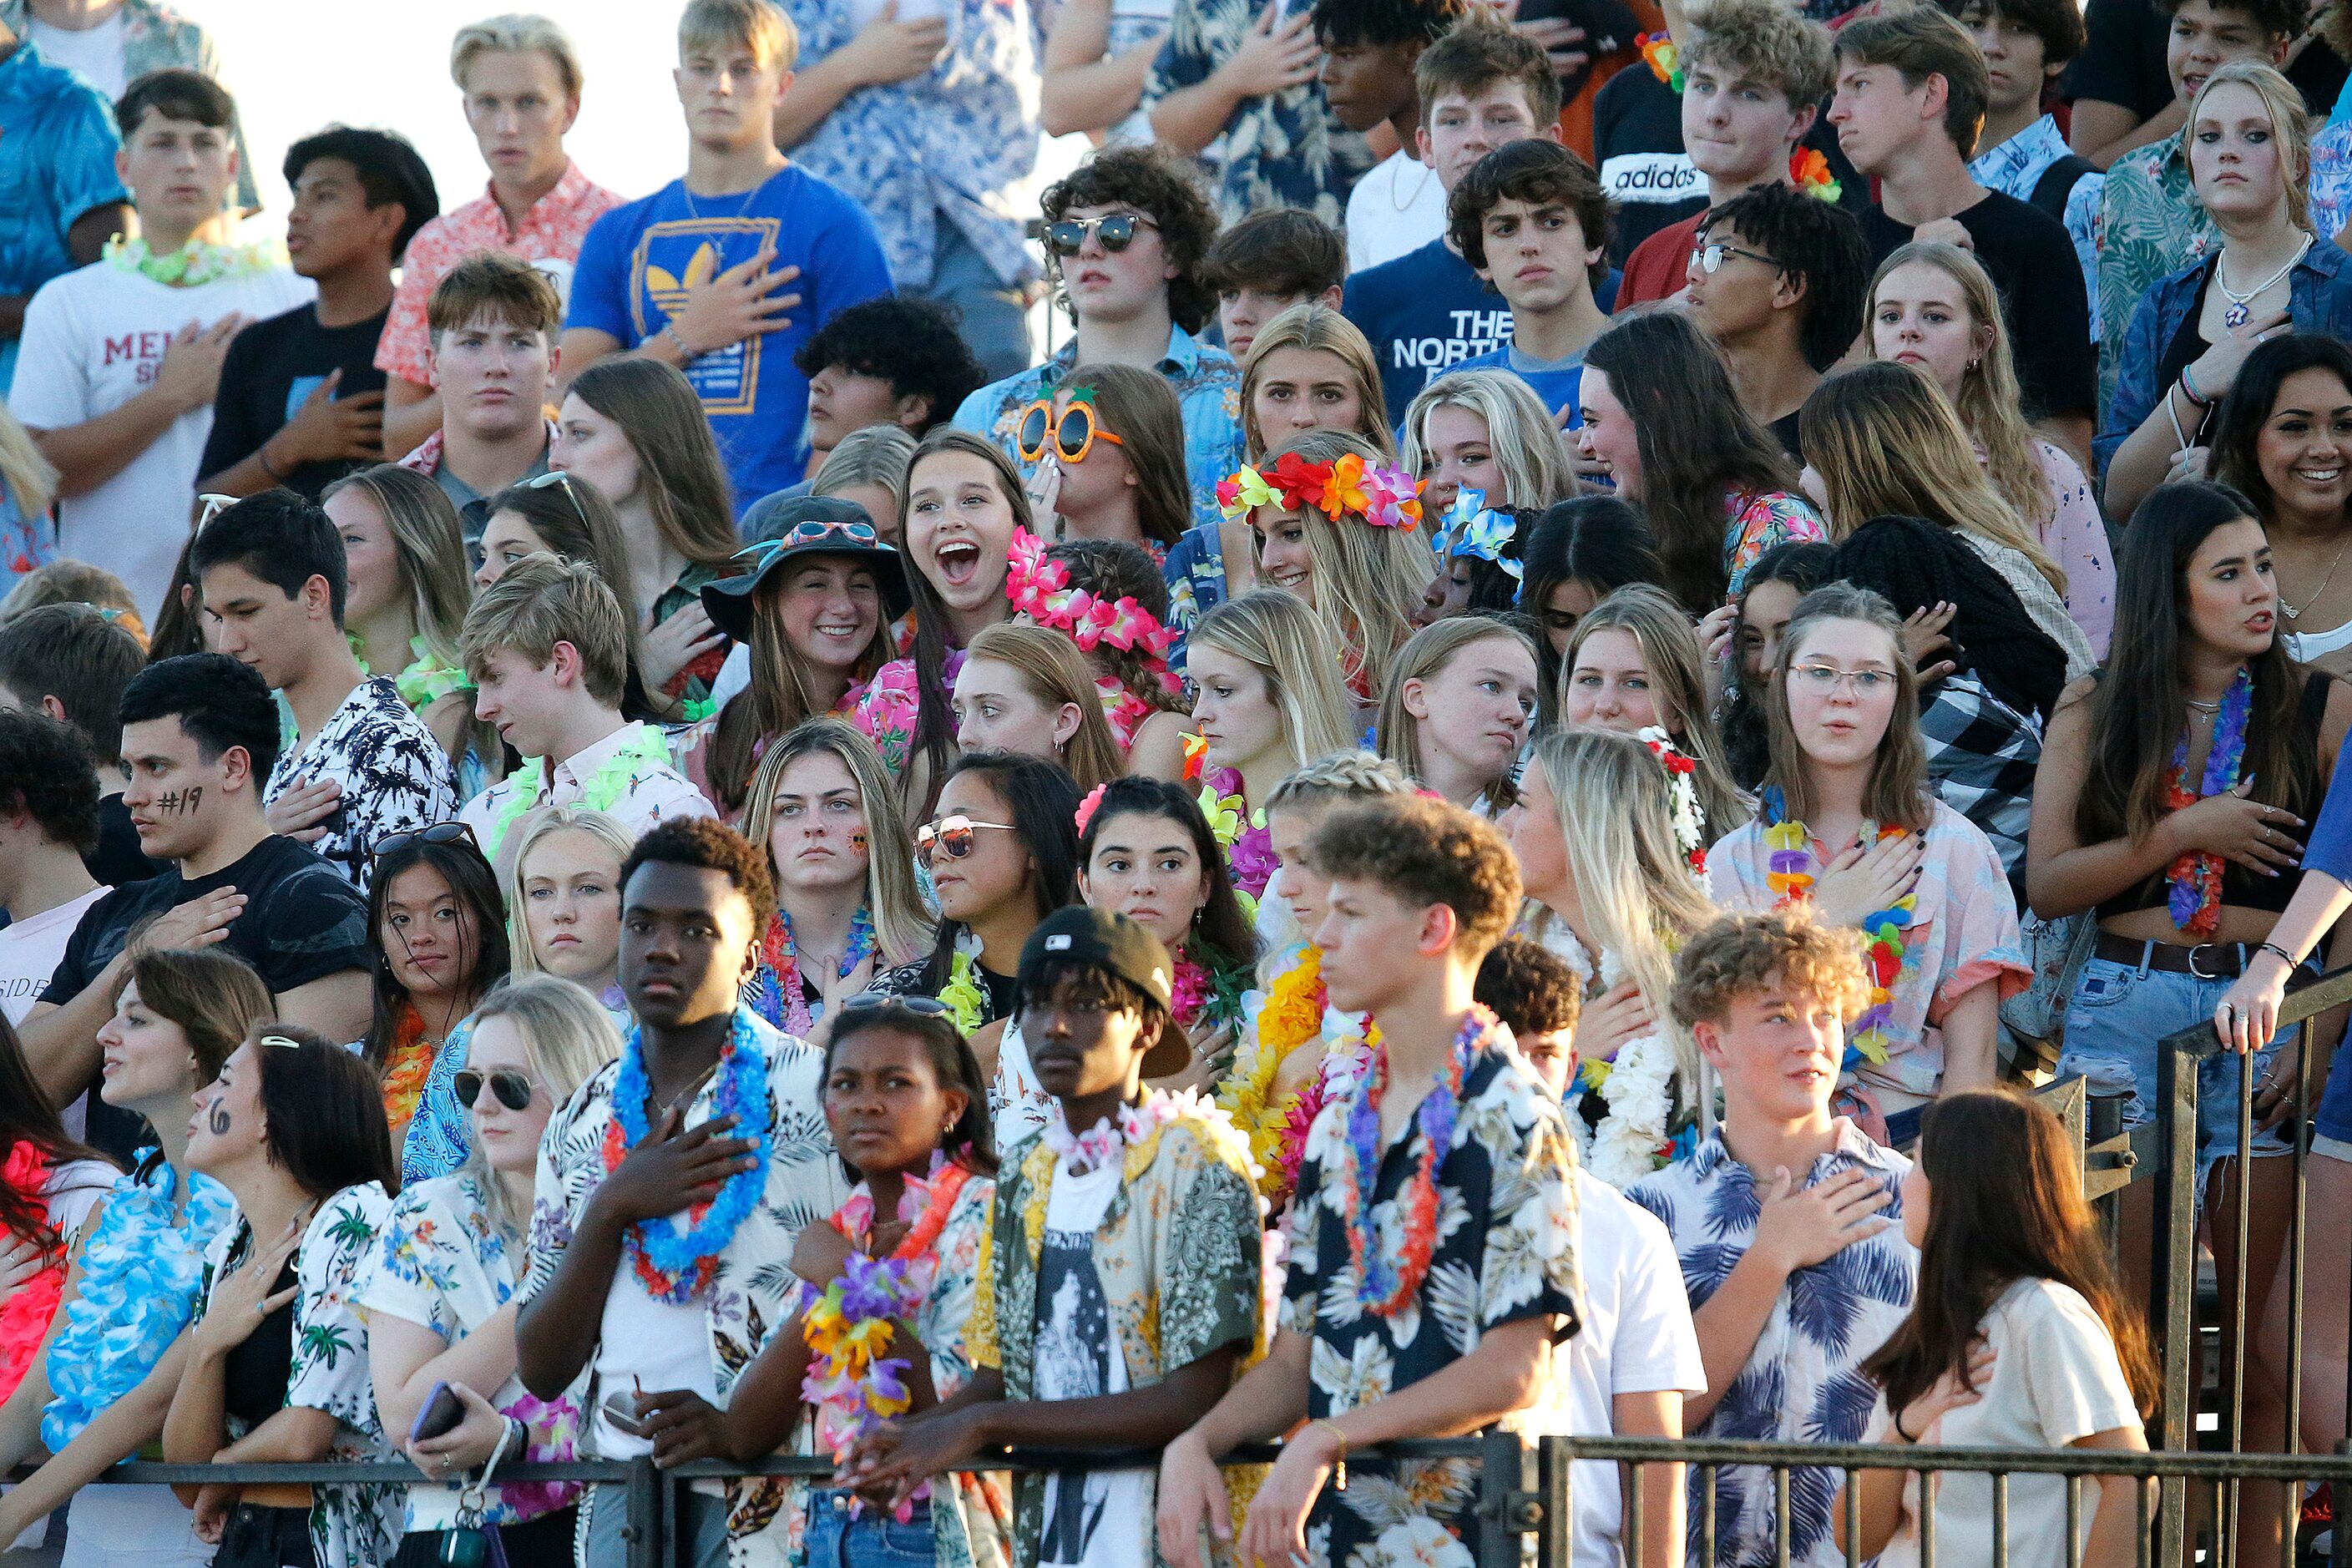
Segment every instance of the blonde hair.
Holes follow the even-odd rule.
[[[783,774],[793,763],[816,752],[832,753],[849,771],[858,789],[869,847],[865,900],[878,949],[877,968],[893,967],[925,957],[933,942],[934,923],[925,913],[913,871],[914,846],[888,770],[870,738],[838,719],[816,718],[800,723],[769,746],[752,777],[741,832],[768,857],[772,876],[776,873],[770,840]]]
[[[603,845],[613,855],[615,875],[634,847],[634,837],[618,820],[604,813],[575,805],[545,806],[530,813],[523,819],[505,876],[511,972],[518,974],[544,972],[545,964],[534,947],[526,914],[526,867],[534,849],[543,840],[563,831],[581,831]]]
[[[4,400],[0,402],[0,499],[13,501],[21,516],[37,526],[55,499],[60,478],[55,468],[46,459],[25,426],[10,413]]]
[[[84,605],[95,610],[135,637],[144,647],[149,637],[130,591],[118,576],[101,567],[68,558],[46,563],[21,576],[0,602],[0,626],[35,609],[56,605]]]
[[[791,18],[769,0],[689,0],[679,19],[678,47],[681,57],[697,49],[741,46],[749,47],[761,63],[788,72],[796,65],[799,47],[798,31]]]
[[[475,601],[461,629],[459,645],[466,672],[478,681],[487,670],[488,655],[496,649],[509,649],[539,669],[547,667],[559,642],[571,644],[581,658],[583,687],[600,704],[618,703],[629,667],[631,621],[595,566],[537,551],[513,564]]]
[[[538,1085],[557,1110],[565,1105],[583,1084],[619,1057],[623,1042],[612,1016],[581,986],[550,973],[509,975],[491,990],[471,1016],[474,1030],[492,1018],[509,1018],[518,1029]],[[488,1164],[487,1152],[468,1130],[467,1152],[458,1173],[471,1177],[486,1195],[493,1221],[510,1237],[520,1236],[528,1216],[527,1210],[519,1212]]]
[[[1693,873],[1675,836],[1668,774],[1643,742],[1607,731],[1556,732],[1538,742],[1534,756],[1554,797],[1566,861],[1597,964],[1606,953],[1650,1004],[1674,1051],[1687,1105],[1698,1103],[1698,1056],[1687,1030],[1671,1022],[1666,1006],[1673,991],[1675,950],[1716,918],[1718,911]]]
[[[1789,704],[1790,670],[1802,640],[1815,626],[1832,620],[1859,621],[1886,636],[1897,693],[1885,730],[1875,750],[1863,803],[1865,816],[1882,826],[1925,832],[1932,814],[1926,754],[1920,731],[1916,672],[1905,648],[1902,621],[1884,596],[1840,581],[1811,591],[1800,601],[1780,643],[1775,672],[1766,692],[1769,761],[1764,784],[1780,788],[1790,818],[1809,820],[1816,807],[1809,759],[1795,736]]]
[[[785,572],[780,571],[757,586],[750,596],[751,614],[746,647],[750,679],[745,688],[730,698],[711,726],[708,763],[715,805],[724,813],[740,810],[746,803],[763,742],[772,742],[805,721],[823,716],[810,657],[791,639],[777,607],[785,591]],[[853,684],[866,681],[897,655],[886,609],[853,667]],[[864,557],[835,557],[870,571]]]
[[[1965,368],[1955,411],[1967,433],[1986,453],[1985,468],[1996,491],[2019,517],[2039,528],[2055,517],[2056,500],[2042,466],[2041,453],[2022,411],[2023,400],[1997,287],[1971,252],[1942,242],[1911,242],[1892,252],[1873,277],[1865,307],[1865,321],[1874,319],[1879,289],[1895,268],[1915,263],[1936,268],[1958,286],[1976,331],[1990,332],[1987,348]],[[1877,358],[1874,336],[1871,357]]]
[[[1339,674],[1339,654],[1326,623],[1296,595],[1278,590],[1260,589],[1230,599],[1205,613],[1189,638],[1191,647],[1207,646],[1254,667],[1266,681],[1268,698],[1281,717],[1285,742],[1295,768],[1333,752],[1356,751],[1353,710]]]
[[[2187,121],[2191,134],[2207,97],[2218,87],[2235,83],[2248,86],[2263,102],[2276,142],[2285,154],[2285,163],[2281,171],[2287,216],[2293,226],[2308,231],[2311,227],[2308,188],[2311,168],[2311,122],[2299,90],[2265,60],[2240,59],[2224,64],[2205,79],[2191,102]]]
[[[1537,657],[1533,641],[1516,626],[1482,614],[1443,618],[1418,630],[1402,648],[1377,707],[1376,748],[1380,755],[1417,778],[1422,771],[1420,721],[1405,706],[1403,689],[1408,681],[1430,679],[1469,647],[1489,640],[1514,641],[1525,649],[1532,661]],[[1515,803],[1517,795],[1507,769],[1486,784],[1483,795],[1496,815]]]
[[[554,64],[562,80],[566,95],[576,101],[582,95],[584,78],[577,50],[568,33],[555,20],[534,14],[506,14],[460,27],[453,39],[450,58],[450,77],[462,92],[467,89],[467,77],[476,58],[483,53],[542,53]]]
[[[908,473],[916,447],[916,437],[900,426],[887,424],[861,427],[844,436],[829,453],[810,484],[810,495],[833,497],[852,487],[875,484],[887,489],[892,499],[892,517],[871,519],[878,530],[886,525],[895,530],[905,505]]]
[[[1805,458],[1822,481],[1832,537],[1841,540],[1866,522],[1883,516],[1917,516],[2021,552],[2058,595],[2065,594],[2065,576],[1979,464],[1971,440],[1950,405],[1922,371],[1896,362],[1875,362],[1825,380],[1805,405],[1801,428]]]
[[[1440,407],[1460,407],[1477,415],[1486,426],[1490,449],[1507,492],[1486,495],[1487,506],[1540,510],[1577,494],[1577,481],[1565,446],[1549,411],[1524,381],[1509,372],[1481,370],[1453,373],[1429,384],[1411,401],[1402,422],[1402,464],[1410,471],[1424,479],[1435,463],[1424,443],[1429,412]]]
[[[1708,834],[1717,838],[1750,815],[1750,805],[1733,781],[1719,731],[1711,719],[1704,673],[1704,651],[1680,603],[1656,585],[1637,583],[1612,591],[1579,621],[1562,661],[1559,701],[1562,710],[1581,647],[1591,635],[1601,630],[1619,630],[1632,637],[1639,647],[1659,721],[1676,744],[1696,764],[1694,786]]]
[[[966,648],[966,663],[983,658],[1006,665],[1018,674],[1036,700],[1052,709],[1073,704],[1079,710],[1079,727],[1064,747],[1062,761],[1082,794],[1125,773],[1125,760],[1105,716],[1091,670],[1066,635],[1036,626],[999,623],[976,633]]]
[[[1384,395],[1376,353],[1363,333],[1338,310],[1311,300],[1290,307],[1275,317],[1253,340],[1242,369],[1241,409],[1247,453],[1263,454],[1266,446],[1254,409],[1257,385],[1267,356],[1277,350],[1295,349],[1325,352],[1342,361],[1353,381],[1359,412],[1353,429],[1387,461],[1396,460],[1395,442],[1386,421]]]
[[[1307,763],[1284,778],[1268,795],[1264,809],[1298,808],[1351,798],[1412,794],[1414,786],[1407,769],[1391,758],[1360,750],[1328,753]]]
[[[1424,530],[1370,526],[1360,514],[1344,511],[1337,521],[1312,506],[1299,512],[1313,567],[1314,606],[1349,652],[1360,660],[1372,693],[1384,689],[1397,652],[1408,636],[1426,587],[1438,569]],[[1328,463],[1352,454],[1370,465],[1381,460],[1377,449],[1349,432],[1312,428],[1296,435],[1266,455],[1270,462],[1293,452],[1310,463]],[[1252,528],[1253,563],[1263,558],[1263,533]]]

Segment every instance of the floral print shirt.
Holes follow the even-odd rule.
[[[1887,1194],[1886,1228],[1790,1276],[1743,1366],[1709,1415],[1687,1434],[1693,1437],[1795,1443],[1843,1443],[1862,1440],[1879,1391],[1859,1366],[1909,1314],[1919,1255],[1903,1237],[1901,1184],[1911,1163],[1839,1118],[1834,1150],[1816,1159],[1803,1179],[1807,1189],[1853,1169],[1868,1173]],[[1719,1128],[1699,1142],[1692,1157],[1653,1173],[1626,1190],[1626,1196],[1662,1220],[1671,1236],[1693,1312],[1703,1310],[1752,1244],[1762,1205],[1756,1178],[1727,1148]],[[1742,1568],[1776,1560],[1775,1481],[1766,1468],[1725,1466],[1715,1472],[1716,1558],[1712,1564],[1698,1561],[1698,1523],[1706,1503],[1703,1470],[1689,1469],[1688,1528],[1693,1568]],[[1797,1568],[1841,1568],[1846,1560],[1832,1526],[1832,1504],[1842,1471],[1800,1468],[1790,1474],[1790,1562]]]
[[[2111,410],[2118,395],[2118,382],[2126,351],[2126,335],[2137,310],[2158,281],[2219,249],[2221,238],[2193,190],[2182,131],[2164,140],[2126,152],[2114,161],[2104,182],[2097,237],[2097,284],[2093,302],[2101,337],[2099,406]],[[2098,458],[2103,470],[2108,454],[2102,450]]]
[[[488,1196],[473,1174],[462,1173],[404,1187],[393,1205],[379,1239],[358,1266],[352,1302],[365,1318],[392,1317],[429,1329],[447,1346],[466,1338],[511,1301],[525,1260],[521,1249],[502,1234],[489,1209]],[[571,1393],[550,1403],[537,1400],[511,1374],[491,1397],[501,1412],[523,1419],[530,1433],[524,1450],[506,1456],[516,1460],[566,1461],[574,1458],[582,1414]],[[580,1488],[571,1484],[518,1483],[493,1486],[487,1500],[484,1521],[495,1525],[524,1522],[572,1502]],[[453,1529],[457,1520],[457,1489],[418,1485],[408,1488],[406,1529],[410,1533]]]
[[[1288,1268],[1280,1330],[1311,1341],[1307,1417],[1326,1418],[1385,1399],[1464,1359],[1486,1331],[1530,1318],[1549,1320],[1555,1342],[1576,1332],[1582,1316],[1573,1151],[1563,1111],[1504,1045],[1482,1052],[1468,1065],[1451,1149],[1442,1153],[1435,1175],[1441,1225],[1428,1270],[1414,1296],[1385,1318],[1360,1306],[1339,1167],[1351,1158],[1347,1121],[1365,1084],[1328,1104],[1312,1125],[1289,1217]],[[1470,1568],[1475,1562],[1475,1462],[1349,1463],[1345,1492],[1327,1487],[1308,1516],[1307,1568]],[[1382,1152],[1368,1216],[1382,1255],[1400,1257],[1406,1238],[1408,1187],[1429,1149],[1417,1121]],[[1502,1426],[1519,1430],[1566,1404],[1565,1392],[1542,1394]],[[1565,1357],[1552,1357],[1549,1377],[1564,1376]]]
[[[1782,491],[1750,493],[1734,490],[1727,493],[1726,568],[1729,578],[1727,593],[1735,598],[1740,592],[1748,570],[1764,552],[1783,543],[1827,542],[1830,533],[1820,513],[1805,497]]]
[[[904,774],[919,720],[919,699],[916,661],[910,657],[892,660],[882,666],[869,683],[844,697],[844,717],[874,742],[883,760],[895,777]],[[942,665],[940,690],[950,690],[961,669],[965,655],[961,649],[950,649]]]
[[[1206,1105],[1194,1105],[1125,1152],[1122,1179],[1096,1233],[1093,1258],[1130,1388],[1143,1388],[1223,1347],[1238,1345],[1247,1358],[1259,1345],[1263,1233],[1247,1146],[1228,1119]],[[1013,1147],[1005,1156],[963,1343],[974,1368],[1001,1368],[1007,1400],[1036,1398],[1035,1330],[1048,1306],[1037,1291],[1047,1204],[1059,1161],[1039,1135]],[[1015,1562],[1034,1562],[1044,1528],[1045,1475],[1020,1476],[1015,1487]]]
[[[325,823],[327,833],[310,847],[363,894],[367,892],[377,844],[390,835],[419,829],[455,817],[458,808],[448,755],[430,729],[405,703],[393,679],[379,675],[361,681],[306,745],[286,748],[276,760],[263,794],[265,806],[299,785],[333,778],[342,789],[340,805]]]
[[[389,1217],[393,1202],[378,1183],[344,1188],[320,1204],[297,1247],[292,1352],[284,1406],[318,1409],[337,1417],[338,1426],[326,1458],[334,1461],[379,1462],[396,1457],[378,1417],[370,1367],[365,1321],[352,1298],[359,1269]],[[405,1489],[397,1485],[331,1483],[315,1486],[309,1524],[317,1562],[349,1568],[385,1568],[399,1549],[405,1516]],[[201,1320],[215,1280],[254,1251],[251,1226],[241,1217],[215,1237],[206,1253],[195,1318]],[[241,1438],[245,1423],[230,1418],[230,1436]]]
[[[2312,229],[2322,244],[2332,240],[2352,216],[2352,119],[2335,120],[2311,138],[2308,187],[2309,218]]]
[[[2034,441],[2046,489],[2053,501],[2052,512],[2038,523],[2039,542],[2066,577],[2063,604],[2068,616],[2084,635],[2094,663],[2105,662],[2113,628],[2116,569],[2105,525],[2081,468],[2071,456],[2047,441]]]

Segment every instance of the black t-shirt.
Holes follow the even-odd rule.
[[[2096,405],[2096,354],[2089,333],[2087,289],[2072,243],[2063,225],[2030,204],[1997,191],[1956,216],[1972,238],[1974,251],[2001,295],[2024,403],[2028,415],[2078,414],[2094,416]],[[1914,236],[1913,229],[1891,219],[1874,205],[1860,216],[1874,268]]]
[[[2167,46],[2171,19],[2147,0],[2089,0],[2084,13],[2087,37],[2084,51],[2067,67],[2061,82],[2061,94],[2069,100],[2089,99],[2126,107],[2144,123],[2173,101],[2176,94],[2167,67]],[[2347,79],[2347,65],[2323,39],[2314,38],[2285,73],[2302,93],[2308,111],[2324,117],[2331,111]]]
[[[1800,439],[1800,430],[1802,410],[1801,406],[1781,418],[1771,422],[1765,428],[1793,463],[1801,468],[1804,464]]]
[[[94,879],[111,888],[143,880],[163,873],[169,867],[146,858],[121,794],[104,795],[100,804],[100,831],[97,844],[83,858],[85,868]]]
[[[372,363],[389,310],[351,326],[330,329],[320,326],[314,303],[310,303],[244,328],[232,342],[225,359],[212,428],[199,468],[201,477],[215,476],[250,456],[288,422],[331,372],[342,371],[335,395],[339,398],[384,390],[387,376]],[[284,476],[289,487],[315,500],[330,482],[368,466],[366,462],[303,463]]]

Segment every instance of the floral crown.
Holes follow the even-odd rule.
[[[1086,589],[1072,589],[1067,564],[1048,557],[1045,542],[1026,530],[1016,528],[1008,558],[1006,592],[1014,610],[1027,615],[1034,624],[1065,631],[1082,650],[1091,652],[1103,643],[1125,650],[1138,651],[1153,659],[1164,659],[1177,636],[1130,595],[1113,602],[1097,597]]]
[[[1637,737],[1664,767],[1668,776],[1673,824],[1677,845],[1684,853],[1695,878],[1706,887],[1706,859],[1705,846],[1706,816],[1697,800],[1694,779],[1696,763],[1675,745],[1666,729],[1654,725],[1639,731]]]
[[[1373,527],[1413,529],[1421,519],[1420,483],[1402,468],[1388,466],[1368,467],[1360,456],[1350,452],[1327,462],[1311,461],[1292,450],[1282,454],[1265,473],[1247,464],[1215,488],[1221,514],[1229,521],[1242,518],[1260,506],[1274,505],[1295,510],[1318,510],[1334,522],[1353,512]]]
[[[1504,547],[1515,539],[1518,521],[1513,514],[1486,508],[1482,490],[1466,489],[1459,489],[1433,544],[1440,562],[1450,561],[1454,555],[1467,554],[1494,563],[1514,580],[1523,580],[1524,568],[1520,561],[1504,555]]]

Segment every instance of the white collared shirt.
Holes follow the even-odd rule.
[[[647,732],[658,738],[659,727],[641,722],[623,724],[609,735],[545,770],[544,781],[524,811],[554,805],[580,805],[614,817],[634,838],[667,817],[718,816],[710,802],[668,762],[630,769],[625,779],[601,780],[604,768]],[[496,861],[507,828],[509,806],[520,783],[512,775],[468,801],[459,817],[473,828],[486,854]]]

